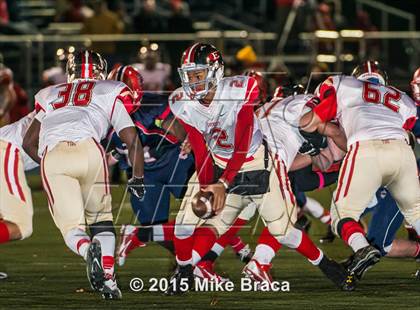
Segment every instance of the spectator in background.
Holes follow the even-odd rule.
[[[195,32],[190,14],[188,3],[181,0],[171,0],[171,11],[172,13],[168,20],[168,29],[167,27],[169,33],[191,33]],[[184,50],[191,45],[191,41],[173,41],[167,43],[169,54],[171,67],[176,69],[179,65],[179,52]],[[172,80],[178,85],[180,81],[178,73],[175,69],[172,73]]]
[[[161,33],[165,32],[166,27],[165,26],[165,22],[161,15],[158,14],[156,10],[156,4],[155,0],[143,0],[142,5],[142,9],[141,7],[140,13],[133,18],[133,30],[137,33]]]
[[[47,86],[59,84],[67,82],[66,69],[66,65],[69,55],[73,54],[75,50],[74,46],[70,46],[66,49],[60,48],[56,51],[56,62],[55,66],[49,68],[43,71],[42,76],[43,87],[47,87]]]
[[[0,54],[0,127],[14,122],[18,120],[24,116],[29,113],[28,98],[27,94],[20,85],[13,80],[13,72],[7,67],[3,63],[3,58]]]
[[[102,0],[91,0],[90,3],[94,11],[94,15],[92,17],[85,20],[81,32],[83,34],[119,34],[123,33],[124,28],[124,24],[116,14],[112,12],[108,9],[106,1]],[[115,57],[116,49],[116,44],[113,42],[93,42],[91,48],[106,58],[110,66],[116,61]]]
[[[235,59],[236,63],[232,68],[233,72],[231,73],[236,74],[241,74],[246,70],[253,70],[262,72],[266,70],[264,64],[258,62],[257,59],[257,55],[255,51],[251,45],[245,45],[245,46],[236,52]]]
[[[9,23],[9,16],[8,5],[6,0],[0,0],[0,25],[4,25]]]
[[[170,82],[169,78],[171,71],[171,66],[168,64],[160,62],[159,45],[153,42],[150,46],[142,46],[139,51],[138,55],[140,62],[133,64],[133,67],[137,69],[142,74],[143,78],[143,87],[145,91],[152,92],[161,92],[164,90],[168,90]]]
[[[84,21],[85,19],[93,16],[93,11],[88,7],[84,4],[82,0],[67,0],[67,6],[63,3],[61,8],[62,12],[58,13],[55,19],[60,22],[69,22],[80,23]]]

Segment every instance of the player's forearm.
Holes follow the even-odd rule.
[[[142,177],[144,174],[144,154],[142,146],[137,134],[135,127],[128,127],[123,129],[119,132],[119,136],[123,143],[127,144],[128,155],[133,171],[133,176],[138,177]]]
[[[29,157],[31,157],[36,163],[40,164],[41,160],[38,154],[39,135],[40,127],[41,123],[36,119],[34,119],[31,125],[28,129],[25,135],[23,140],[22,147]]]
[[[317,128],[317,129],[319,133],[328,137],[332,138],[334,142],[342,151],[347,152],[347,140],[345,135],[343,131],[336,125],[332,123],[320,123]]]
[[[293,171],[301,169],[308,166],[312,164],[312,161],[311,156],[307,155],[299,154],[297,154],[289,170],[289,171]]]
[[[300,120],[299,127],[300,125],[300,129],[306,132],[312,132],[316,131],[321,121],[313,111],[311,111],[302,116],[302,117]]]
[[[162,128],[166,130],[168,132],[173,135],[180,141],[184,141],[186,137],[186,132],[183,126],[173,117],[169,117],[163,121],[162,124]]]

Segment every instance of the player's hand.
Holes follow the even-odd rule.
[[[113,166],[114,165],[120,161],[123,155],[122,155],[115,149],[114,149],[108,153],[107,154],[108,159],[107,161],[109,166]]]
[[[299,153],[305,155],[315,156],[320,154],[320,149],[316,147],[311,143],[306,141],[301,146],[299,150]]]
[[[213,193],[213,210],[217,216],[223,209],[225,205],[226,195],[226,191],[225,186],[221,183],[213,183],[201,189],[205,192],[209,192]]]
[[[128,182],[127,187],[128,185],[128,190],[130,191],[132,195],[136,196],[138,199],[142,199],[143,198],[146,191],[145,190],[144,181],[144,177],[137,177],[133,176]]]

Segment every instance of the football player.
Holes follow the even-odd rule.
[[[22,149],[22,144],[23,138],[36,113],[33,111],[17,122],[4,126],[0,128],[0,166],[2,167],[0,175],[0,243],[5,243],[14,240],[22,240],[31,236],[32,232],[32,223],[33,209],[31,193],[27,183],[24,171],[33,169],[38,166]]]
[[[128,182],[128,187],[132,194],[140,199],[144,196],[143,167],[143,150],[133,123],[128,113],[137,103],[133,97],[130,89],[123,83],[115,81],[106,81],[106,61],[96,52],[83,50],[70,57],[67,63],[67,83],[51,86],[40,90],[35,96],[37,115],[25,136],[23,144],[24,149],[32,159],[41,164],[41,174],[44,188],[47,194],[50,211],[56,225],[60,230],[66,244],[72,251],[86,260],[88,278],[93,289],[100,292],[105,299],[121,299],[121,293],[116,283],[114,270],[115,232],[113,224],[111,197],[105,153],[99,142],[105,137],[111,125],[127,146],[128,155],[133,167],[133,176]],[[89,227],[90,237],[86,232],[85,222]]]
[[[111,71],[107,79],[124,82],[133,92],[133,96],[142,104],[135,107],[137,111],[132,111],[131,117],[136,127],[141,142],[143,146],[145,161],[144,173],[145,183],[151,185],[147,189],[143,200],[139,201],[136,196],[131,195],[131,205],[136,218],[143,227],[137,227],[133,225],[122,225],[121,230],[122,240],[117,250],[118,264],[122,266],[125,262],[126,257],[133,249],[144,246],[148,242],[153,241],[157,242],[170,250],[173,250],[171,234],[165,236],[165,231],[173,230],[173,221],[169,221],[170,193],[179,200],[183,196],[193,163],[193,154],[186,154],[181,151],[181,143],[185,138],[185,131],[174,118],[169,108],[167,96],[143,91],[143,78],[140,72],[131,66],[121,66]],[[112,142],[115,146],[120,167],[131,176],[132,168],[126,155],[125,146],[115,132],[112,138]]]
[[[323,126],[327,126],[331,120],[337,118],[346,135],[348,150],[340,171],[338,186],[333,198],[334,204],[331,210],[333,231],[343,239],[355,252],[351,264],[347,267],[353,276],[360,278],[367,269],[379,261],[382,253],[369,243],[362,227],[358,221],[372,197],[379,187],[386,185],[408,223],[420,233],[420,193],[415,156],[409,145],[406,130],[412,129],[416,120],[416,105],[406,94],[393,87],[387,85],[387,76],[376,61],[367,61],[355,68],[351,76],[334,76],[327,79],[321,87],[322,102],[302,117],[300,124],[302,130],[309,132],[323,131]]]
[[[195,43],[183,53],[179,70],[183,88],[175,90],[169,98],[170,108],[184,127],[195,155],[196,171],[199,183],[190,181],[187,192],[176,219],[175,236],[175,249],[178,266],[173,277],[176,285],[171,285],[166,292],[171,295],[181,292],[180,283],[192,284],[193,267],[206,254],[218,237],[228,230],[244,206],[252,202],[256,203],[259,213],[266,223],[271,234],[280,242],[296,248],[322,270],[331,279],[340,286],[345,280],[346,275],[339,265],[332,262],[304,235],[293,227],[296,217],[294,197],[291,191],[284,164],[280,162],[274,167],[269,157],[268,148],[263,145],[260,125],[254,113],[254,108],[259,96],[256,80],[245,76],[223,78],[224,65],[221,53],[213,46],[209,44]],[[191,203],[193,196],[201,190],[213,194],[213,217],[206,220],[199,219],[192,211]]]

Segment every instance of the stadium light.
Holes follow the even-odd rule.
[[[345,61],[350,62],[354,60],[354,55],[352,54],[342,54],[341,56],[340,54],[340,59],[341,61]]]
[[[322,54],[318,54],[316,58],[317,62],[330,63],[335,63],[337,61],[337,57],[334,55]]]
[[[340,31],[340,36],[346,38],[360,38],[364,37],[364,32],[361,30],[353,30],[345,29]]]
[[[315,35],[317,38],[330,39],[335,39],[339,38],[339,33],[336,31],[318,30],[316,32],[315,30]]]

